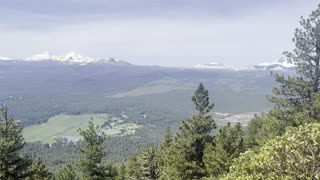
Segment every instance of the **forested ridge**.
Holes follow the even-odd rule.
[[[217,129],[216,120],[208,114],[214,110],[215,106],[208,91],[201,82],[191,99],[196,113],[188,119],[182,122],[176,134],[168,127],[165,132],[161,143],[151,144],[132,157],[127,157],[128,161],[121,163],[114,163],[111,149],[116,147],[108,148],[108,141],[117,141],[117,139],[105,137],[97,133],[98,127],[90,121],[87,129],[79,129],[78,131],[82,138],[79,142],[75,143],[61,140],[51,145],[25,144],[22,134],[22,129],[18,122],[8,115],[8,107],[1,107],[0,126],[0,179],[8,180],[21,179],[40,180],[47,179],[68,180],[79,179],[96,180],[105,179],[124,180],[128,179],[155,180],[184,180],[201,179],[205,180],[226,179],[320,179],[320,25],[320,6],[307,18],[300,18],[301,27],[296,29],[293,40],[296,48],[291,52],[285,52],[288,61],[296,65],[296,76],[289,76],[273,73],[274,78],[279,85],[273,89],[273,94],[267,99],[275,105],[270,111],[261,115],[257,115],[252,119],[247,128],[243,128],[240,124],[228,124],[221,129]],[[59,169],[53,170],[48,167],[49,163],[64,164]],[[54,162],[57,156],[63,156],[64,162]],[[45,159],[38,158],[41,152]],[[133,145],[132,149],[140,148]],[[128,138],[128,141],[135,140]],[[131,151],[127,149],[123,151]]]

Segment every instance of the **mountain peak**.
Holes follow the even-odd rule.
[[[201,65],[203,64],[196,65],[195,68],[198,69],[204,69],[219,70],[234,70],[234,68],[229,66],[223,65],[225,64],[214,62],[210,62],[212,63],[205,64]]]
[[[48,60],[55,60],[59,57],[51,55],[49,52],[42,52],[44,53],[36,54],[30,57],[25,59],[25,60],[29,61],[33,61]]]
[[[85,57],[76,52],[70,52],[68,53],[64,56],[62,56],[60,57],[61,61],[71,63],[78,63],[82,64],[81,63],[85,64],[94,62],[96,60],[94,59],[89,57]]]
[[[83,56],[80,53],[72,51],[72,52],[67,53],[66,55],[60,56],[52,55],[48,52],[44,52],[39,54],[37,54],[25,59],[27,61],[54,61],[72,64],[79,64],[83,65],[87,64],[98,63],[112,64],[117,65],[115,64],[124,65],[129,65],[129,63],[112,58],[105,58],[99,59]]]
[[[261,63],[254,66],[252,66],[256,69],[269,70],[278,70],[279,72],[279,70],[283,71],[281,70],[293,69],[296,65],[291,63],[287,60],[283,59],[280,59],[280,60],[272,62],[273,63]]]

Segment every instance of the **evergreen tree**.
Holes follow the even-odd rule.
[[[151,180],[157,180],[159,177],[160,172],[159,161],[159,155],[157,149],[154,147],[152,147],[140,153],[137,159],[141,169],[142,175],[143,177],[140,179]]]
[[[171,131],[170,127],[167,127],[163,138],[162,141],[161,146],[160,144],[161,150],[162,151],[163,151],[167,149],[171,146],[173,139],[171,132]]]
[[[204,114],[208,113],[209,112],[213,109],[214,105],[214,103],[210,104],[209,99],[209,95],[208,90],[205,89],[202,83],[201,82],[198,88],[195,92],[193,98],[192,96],[192,100],[195,106],[195,108],[199,113]]]
[[[206,147],[204,161],[206,165],[207,170],[211,177],[215,177],[217,178],[222,175],[228,172],[234,158],[236,158],[246,149],[244,148],[243,133],[240,123],[232,127],[229,122],[225,127],[219,130],[219,134],[215,137],[214,141],[214,145],[210,144]]]
[[[42,161],[38,159],[34,161],[32,165],[32,170],[33,174],[32,176],[27,178],[29,180],[48,180],[53,179],[53,177],[52,173],[51,173],[47,170],[45,165],[41,162]]]
[[[292,116],[299,112],[306,109],[304,117],[313,118],[313,121],[319,122],[320,120],[317,115],[311,113],[307,108],[311,108],[314,103],[316,94],[319,93],[320,89],[319,82],[320,84],[320,6],[316,10],[311,13],[308,18],[301,17],[301,28],[297,28],[294,35],[293,41],[295,44],[295,49],[291,52],[285,52],[288,61],[296,65],[297,65],[296,70],[297,76],[290,76],[286,77],[283,75],[275,74],[276,81],[281,85],[273,89],[274,96],[268,97],[270,101],[276,104],[277,109],[272,113],[287,126],[297,126],[305,123],[303,118],[301,122],[294,121]]]
[[[119,175],[118,169],[117,167],[112,165],[108,165],[107,167],[106,165],[106,169],[108,169],[107,174],[107,178],[105,179],[115,180],[116,180],[116,179]]]
[[[142,171],[141,166],[138,161],[137,155],[135,156],[134,156],[129,160],[127,168],[127,173],[128,179],[139,179],[143,178],[143,174]]]
[[[116,180],[126,180],[127,178],[127,169],[125,165],[123,164],[119,167],[118,172],[119,172],[117,178],[116,176]]]
[[[8,117],[8,111],[7,107],[1,107],[0,110],[0,168],[0,179],[11,180],[19,179],[23,179],[32,175],[31,168],[32,162],[29,158],[24,155],[21,155],[20,152],[23,148],[25,144],[22,134],[22,128],[20,128],[18,123],[16,123],[13,119]]]
[[[93,122],[89,122],[89,129],[85,130],[79,129],[80,134],[83,138],[84,147],[80,150],[81,152],[81,159],[78,166],[80,171],[81,171],[82,179],[89,180],[93,180],[112,179],[112,168],[101,165],[102,159],[105,155],[103,143],[103,137],[97,135],[97,132],[98,126],[94,126]]]
[[[247,130],[245,133],[245,139],[244,137],[245,143],[246,149],[252,148],[250,149],[254,150],[257,150],[268,140],[281,135],[285,132],[285,128],[286,126],[279,121],[275,116],[268,114],[264,114],[259,116],[255,115],[255,117],[249,122]]]
[[[316,122],[320,122],[320,89],[319,85],[320,75],[320,67],[319,63],[320,59],[320,7],[311,13],[308,18],[301,17],[301,29],[297,28],[294,35],[293,41],[295,44],[295,49],[291,52],[285,52],[288,61],[296,65],[296,76],[286,76],[278,74],[274,74],[276,80],[281,86],[273,88],[273,95],[268,99],[276,105],[269,113],[260,117],[255,117],[249,124],[247,134],[245,139],[247,148],[253,148],[255,151],[269,139],[283,134],[288,126],[297,126],[308,123]]]
[[[160,170],[160,174],[161,174],[166,171],[164,169],[170,165],[166,164],[167,163],[169,162],[172,157],[171,158],[170,150],[173,140],[170,127],[167,127],[161,143],[160,146],[160,158],[159,162]]]
[[[209,97],[208,92],[201,83],[192,98],[195,105],[195,109],[197,110],[197,114],[187,121],[183,121],[176,136],[174,138],[172,145],[167,153],[167,156],[171,156],[171,158],[165,159],[165,166],[161,175],[161,179],[181,179],[185,180],[192,179],[199,179],[207,175],[207,174],[203,160],[204,150],[207,143],[212,142],[213,138],[211,134],[212,130],[217,127],[216,126],[213,118],[206,114],[213,108],[213,104],[209,104]]]
[[[55,180],[76,180],[76,174],[72,166],[70,165],[66,165],[64,168],[58,171],[55,177]]]

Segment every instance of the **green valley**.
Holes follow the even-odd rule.
[[[81,128],[83,129],[86,128],[89,120],[100,127],[99,132],[100,132],[108,136],[113,136],[130,134],[134,134],[136,129],[142,127],[133,123],[126,123],[125,120],[106,114],[82,114],[80,115],[57,115],[51,118],[45,123],[37,124],[25,127],[23,131],[23,135],[27,142],[34,142],[39,141],[43,143],[53,143],[56,139],[63,138],[71,141],[75,141],[79,140],[79,136],[78,129]]]

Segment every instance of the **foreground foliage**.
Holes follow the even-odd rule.
[[[53,179],[53,174],[49,172],[46,168],[45,164],[43,164],[43,162],[39,159],[38,159],[34,161],[32,165],[32,170],[33,174],[29,177],[28,176],[27,180],[48,180]]]
[[[218,177],[225,173],[229,172],[229,168],[231,165],[233,159],[236,158],[245,150],[243,138],[243,132],[241,128],[240,124],[233,126],[229,123],[224,128],[220,129],[218,135],[214,138],[214,143],[207,146],[205,150],[204,162],[206,166],[206,170],[211,177]]]
[[[320,175],[320,123],[314,123],[308,125],[297,127],[299,128],[292,128],[285,133],[285,135],[270,140],[256,153],[250,150],[246,152],[236,159],[231,167],[231,172],[222,179],[297,179],[319,179]]]
[[[76,174],[73,167],[70,165],[66,165],[64,168],[57,172],[56,176],[55,177],[56,180],[75,180],[76,178]]]

